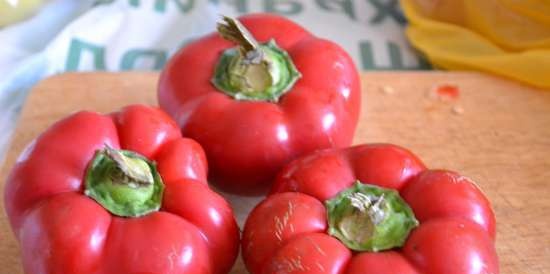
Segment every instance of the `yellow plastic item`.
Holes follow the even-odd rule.
[[[40,7],[44,0],[0,0],[0,27],[22,20],[30,16]]]
[[[406,31],[408,38],[414,46],[427,56],[431,63],[438,67],[453,70],[476,70],[488,72],[518,80],[538,87],[550,89],[550,0],[401,0],[401,4],[409,21],[409,25]]]

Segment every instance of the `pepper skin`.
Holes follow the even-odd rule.
[[[290,80],[289,90],[281,96],[271,100],[237,99],[226,94],[211,83],[220,58],[225,50],[234,48],[235,44],[223,39],[217,32],[190,43],[176,54],[169,62],[161,75],[158,92],[159,103],[181,126],[183,134],[197,140],[205,149],[211,170],[209,180],[225,191],[245,195],[256,195],[267,191],[274,177],[283,165],[295,158],[318,149],[347,146],[351,143],[358,119],[360,104],[360,87],[359,76],[352,60],[344,50],[334,43],[314,36],[298,25],[280,16],[264,14],[245,15],[238,19],[260,43],[266,43],[272,38],[282,50],[287,52],[301,77],[295,83]]]
[[[24,272],[30,274],[43,273],[88,274],[153,273],[227,273],[233,264],[238,253],[239,233],[230,205],[207,186],[207,164],[205,155],[200,145],[191,139],[182,137],[178,127],[161,109],[134,104],[109,115],[83,111],[72,115],[54,124],[29,145],[21,155],[8,178],[5,193],[5,207],[12,228],[20,244]],[[107,146],[113,154],[120,148],[150,159],[164,183],[164,195],[159,209],[141,216],[124,218],[111,214],[99,203],[85,195],[85,179],[92,167],[91,160]]]
[[[254,209],[247,219],[243,234],[242,247],[245,264],[252,274],[287,273],[408,274],[499,274],[498,260],[494,246],[495,233],[495,218],[489,202],[478,187],[469,179],[454,172],[441,170],[428,170],[418,158],[405,149],[390,144],[367,144],[344,149],[333,149],[319,151],[291,162],[279,173],[269,196]],[[365,230],[347,229],[356,225],[365,225],[356,223],[351,225],[345,218],[340,219],[339,227],[331,227],[330,219],[335,215],[327,208],[350,197],[355,198],[360,197],[362,202],[369,201],[368,195],[360,194],[349,195],[339,200],[342,194],[367,185],[355,183],[357,181],[380,187],[399,195],[415,214],[417,226],[407,236],[402,246],[375,251],[362,251],[350,248],[345,242],[329,235],[331,230],[345,230],[341,236],[359,247]],[[388,208],[379,202],[371,203],[361,211],[352,208],[361,204],[351,198],[352,203],[339,203],[341,207],[352,206],[347,217],[357,218],[374,215],[362,214],[375,207]],[[345,215],[347,211],[339,211],[335,216]]]

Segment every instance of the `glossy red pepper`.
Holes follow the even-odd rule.
[[[346,146],[351,143],[358,118],[360,103],[360,84],[358,74],[352,60],[344,50],[334,43],[314,36],[298,25],[282,17],[264,14],[241,16],[238,21],[228,18],[217,27],[221,34],[214,33],[190,43],[172,58],[162,73],[159,85],[159,103],[180,125],[184,134],[198,141],[205,149],[211,170],[210,179],[224,190],[241,194],[255,194],[267,190],[277,171],[285,164],[294,158],[317,149]]]
[[[243,235],[242,247],[245,264],[252,274],[282,273],[421,274],[495,274],[499,272],[498,261],[494,246],[495,230],[495,218],[489,202],[477,186],[469,179],[454,172],[439,170],[427,170],[418,158],[403,148],[385,144],[373,144],[353,147],[341,150],[336,149],[319,151],[293,161],[280,172],[270,195],[254,209],[247,219]]]
[[[108,116],[92,112],[78,112],[56,123],[41,135],[23,152],[8,178],[5,193],[5,207],[13,230],[21,246],[24,273],[103,274],[136,273],[227,273],[233,264],[238,252],[239,232],[229,204],[207,186],[207,160],[200,145],[191,139],[181,137],[180,130],[167,114],[157,108],[134,105]]]

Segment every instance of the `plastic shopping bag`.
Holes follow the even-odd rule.
[[[544,0],[402,0],[401,3],[410,24],[407,30],[407,35],[413,45],[428,57],[431,63],[437,67],[454,70],[476,70],[488,72],[518,80],[536,86],[544,88],[550,88],[550,1]]]

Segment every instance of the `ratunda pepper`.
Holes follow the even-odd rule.
[[[454,172],[441,170],[430,170],[412,153],[397,146],[385,144],[359,145],[342,150],[335,149],[319,151],[293,161],[279,173],[270,195],[254,209],[247,219],[243,233],[242,252],[245,264],[252,274],[286,273],[409,274],[498,274],[499,268],[494,244],[495,234],[495,218],[489,202],[473,181]]]
[[[160,109],[134,104],[109,115],[83,111],[72,115],[54,124],[29,145],[21,155],[8,178],[5,193],[5,208],[12,228],[21,246],[22,260],[25,273],[66,274],[172,273],[227,273],[233,264],[238,253],[239,232],[228,202],[207,187],[207,160],[200,145],[191,139],[183,138],[175,122]]]
[[[225,191],[243,194],[257,194],[267,190],[275,174],[284,164],[301,155],[322,148],[350,146],[358,119],[360,104],[360,82],[354,63],[347,53],[335,43],[316,37],[298,25],[282,17],[264,14],[242,16],[237,20],[226,17],[218,26],[218,32],[201,38],[187,45],[170,60],[160,77],[158,96],[160,106],[178,122],[184,134],[196,140],[204,147],[211,169],[210,180]]]

